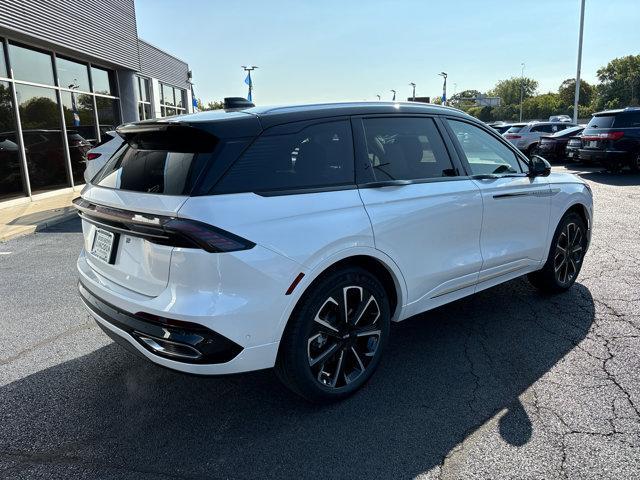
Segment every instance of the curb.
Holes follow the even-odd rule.
[[[70,208],[70,210],[46,219],[34,225],[27,225],[17,231],[15,230],[9,233],[4,234],[0,234],[0,243],[33,233],[36,233],[50,227],[74,218],[77,214],[74,207],[64,207],[66,208]]]

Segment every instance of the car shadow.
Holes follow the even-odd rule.
[[[227,377],[201,378],[167,371],[127,353],[114,343],[86,355],[47,369],[0,388],[0,447],[19,461],[74,465],[89,469],[137,472],[136,478],[152,477],[279,478],[303,477],[334,478],[412,478],[439,465],[452,449],[499,411],[508,410],[499,420],[498,431],[507,443],[518,446],[526,444],[532,435],[532,425],[518,397],[585,338],[595,317],[594,303],[588,288],[579,284],[560,296],[543,296],[521,278],[395,325],[388,348],[379,369],[365,388],[345,401],[327,406],[310,405],[281,387],[271,370]]]
[[[601,170],[603,171],[585,172],[579,172],[578,175],[586,180],[598,183],[615,186],[633,186],[640,185],[640,174],[627,171],[623,171],[618,173],[612,173]]]

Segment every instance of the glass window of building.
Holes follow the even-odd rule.
[[[29,177],[32,193],[37,193],[69,186],[60,119],[60,112],[55,90],[16,83],[15,87],[17,96]]]
[[[25,195],[19,150],[19,142],[17,137],[13,102],[9,83],[5,82],[0,82],[0,201],[23,196]]]
[[[91,75],[93,87],[93,92],[95,93],[107,95],[114,95],[116,90],[113,76],[113,72],[96,67],[91,66]]]
[[[20,80],[49,85],[54,85],[54,80],[52,58],[50,54],[38,51],[12,44],[9,44],[9,56],[15,80]]]
[[[74,89],[88,92],[90,91],[88,69],[87,65],[62,58],[58,57],[56,59],[57,73],[59,82],[58,85],[63,88]]]
[[[186,113],[184,106],[186,91],[183,89],[175,88],[165,84],[161,84],[161,102],[160,100],[161,108],[161,116],[165,116],[177,115]]]
[[[144,120],[152,118],[151,107],[150,91],[149,84],[149,79],[141,77],[136,77],[136,95],[138,103],[138,107],[139,119]]]
[[[72,173],[74,184],[84,183],[84,172],[86,164],[86,155],[91,148],[97,144],[97,137],[95,123],[95,118],[92,95],[84,93],[61,91],[61,101],[64,115]]]
[[[99,130],[101,135],[108,131],[115,130],[116,126],[120,124],[120,118],[118,106],[118,101],[114,99],[96,96],[96,102],[99,125]]]
[[[4,52],[4,47],[2,38],[0,38],[0,77],[8,77],[8,71],[6,67],[6,64]]]

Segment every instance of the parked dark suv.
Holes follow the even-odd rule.
[[[625,165],[635,172],[640,171],[640,108],[626,108],[595,113],[582,134],[582,145],[578,152],[580,160],[587,163],[600,163],[607,169],[613,171],[621,170]]]

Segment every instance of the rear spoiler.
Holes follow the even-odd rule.
[[[218,138],[212,134],[183,122],[142,122],[122,125],[116,128],[116,132],[133,148],[141,150],[161,150],[184,153],[207,153],[213,151],[218,142]]]

